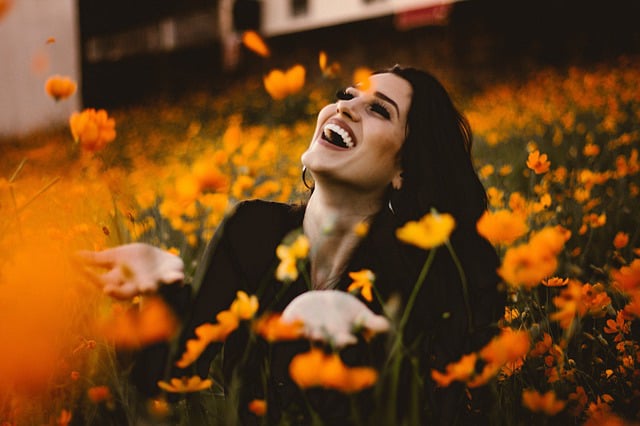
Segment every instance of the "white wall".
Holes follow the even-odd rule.
[[[81,100],[80,92],[79,37],[76,0],[13,0],[11,8],[0,20],[0,135],[18,135],[41,129],[51,125],[65,123],[72,112],[80,108]],[[69,76],[78,82],[78,91],[72,97],[57,103],[44,92],[44,84],[47,78],[54,74]],[[49,37],[55,38],[55,42],[47,44]]]
[[[261,32],[267,36],[271,36],[300,31],[348,22],[388,15],[413,9],[439,5],[458,0],[372,0],[368,2],[361,0],[308,0],[308,13],[303,16],[292,17],[290,11],[291,0],[262,0],[262,13]]]

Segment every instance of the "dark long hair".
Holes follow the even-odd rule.
[[[466,119],[454,106],[448,93],[435,77],[427,72],[410,67],[404,68],[397,65],[389,69],[377,73],[392,73],[408,81],[412,87],[413,91],[407,122],[407,137],[400,151],[403,173],[403,182],[401,190],[390,190],[390,200],[394,211],[400,221],[414,220],[422,216],[434,208],[441,212],[451,213],[456,220],[458,229],[467,229],[471,226],[475,228],[475,224],[487,206],[487,196],[474,168],[471,157],[472,139],[472,132]]]

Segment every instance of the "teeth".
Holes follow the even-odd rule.
[[[354,145],[352,139],[347,131],[341,127],[333,123],[328,123],[324,129],[324,133],[327,138],[331,139],[332,137],[331,132],[333,132],[340,136],[344,145],[349,148],[352,148]]]

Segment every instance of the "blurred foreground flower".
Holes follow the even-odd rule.
[[[334,389],[346,393],[353,393],[369,387],[373,386],[377,380],[377,372],[373,368],[367,367],[349,367],[344,364],[337,353],[325,354],[321,349],[315,348],[311,348],[309,352],[296,355],[292,360],[289,367],[289,371],[293,380],[299,387],[304,388],[321,387]]]
[[[288,96],[296,93],[302,89],[305,81],[305,68],[301,65],[298,64],[285,71],[277,69],[272,70],[263,80],[264,82],[265,89],[274,100],[282,100]]]
[[[251,30],[245,31],[242,35],[242,42],[246,47],[254,52],[260,56],[264,57],[268,57],[270,54],[269,48],[264,41],[257,32]]]
[[[114,305],[113,314],[98,325],[99,329],[106,338],[114,342],[116,346],[123,348],[135,348],[163,341],[170,341],[177,329],[177,321],[169,307],[159,298],[153,297],[143,302],[139,308],[133,307],[126,311],[119,305]]]
[[[251,412],[257,416],[261,417],[265,415],[267,410],[267,404],[265,400],[259,399],[255,399],[250,402],[248,407],[250,412]]]
[[[3,19],[12,6],[12,0],[0,0],[0,20]]]
[[[110,389],[106,386],[95,386],[88,389],[87,394],[89,398],[93,403],[97,403],[104,402],[111,400],[112,396]]]
[[[535,390],[524,390],[522,393],[522,402],[525,407],[534,412],[542,412],[550,416],[553,416],[563,410],[566,404],[566,401],[558,400],[554,391],[549,391],[543,394],[541,394]]]
[[[306,236],[300,234],[290,245],[280,244],[276,249],[276,253],[280,261],[276,271],[276,278],[281,281],[295,281],[298,277],[298,261],[306,258],[309,252],[309,242]]]
[[[455,226],[455,220],[450,214],[433,212],[424,216],[418,221],[409,221],[403,226],[397,229],[396,234],[397,238],[405,243],[414,245],[425,250],[440,246],[448,241],[449,237]]]
[[[358,89],[364,91],[370,89],[371,82],[370,77],[372,73],[372,70],[366,67],[359,67],[354,71],[352,79],[354,85],[358,86]]]
[[[91,152],[96,152],[102,149],[116,138],[115,123],[114,118],[109,118],[106,111],[101,109],[96,111],[93,107],[84,110],[80,113],[74,111],[69,120],[71,132],[75,141],[80,144],[83,150]]]
[[[294,298],[284,310],[282,316],[282,320],[289,323],[300,321],[304,324],[304,335],[309,339],[322,341],[337,348],[356,343],[357,339],[354,333],[363,329],[374,334],[387,331],[389,327],[389,321],[383,316],[375,314],[362,302],[354,296],[344,291],[332,290],[322,290],[320,291],[308,291]]]
[[[302,321],[286,322],[282,320],[280,313],[272,313],[264,315],[257,320],[254,326],[255,332],[269,342],[289,340],[294,340],[300,338],[303,334],[303,329],[304,325]]]
[[[72,418],[72,414],[70,410],[62,409],[56,421],[56,425],[63,426],[65,426],[69,424]]]
[[[216,315],[217,324],[206,323],[199,326],[195,329],[196,339],[189,339],[186,343],[186,349],[181,358],[174,364],[181,368],[185,368],[195,362],[202,353],[208,346],[211,342],[221,342],[225,341],[229,334],[238,328],[241,320],[250,320],[258,309],[258,302],[256,296],[248,296],[244,291],[237,291],[237,298],[233,301],[229,310],[223,310]]]
[[[209,388],[213,383],[211,379],[202,380],[199,376],[185,377],[179,378],[171,378],[169,382],[162,381],[158,381],[157,386],[168,392],[175,393],[186,393],[197,392]]]
[[[523,235],[528,231],[528,227],[526,223],[525,219],[522,215],[514,213],[508,210],[504,209],[493,212],[486,210],[477,223],[477,228],[478,232],[494,245],[503,244],[510,244]]]
[[[69,97],[75,93],[77,88],[77,83],[68,77],[57,75],[53,76],[49,77],[45,83],[45,90],[48,95],[52,97],[57,101],[65,99]]]

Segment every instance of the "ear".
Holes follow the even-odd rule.
[[[399,170],[397,172],[392,179],[391,183],[393,188],[393,189],[397,190],[401,189],[403,181],[402,172],[403,171]]]

